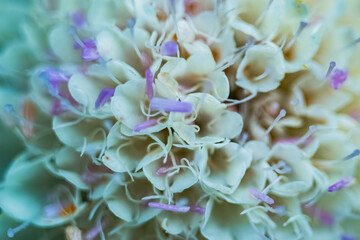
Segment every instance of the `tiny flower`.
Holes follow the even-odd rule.
[[[109,101],[110,101],[111,97],[115,96],[114,95],[115,90],[114,89],[104,88],[103,88],[98,97],[95,103],[95,108],[99,108],[103,106]]]
[[[330,83],[331,87],[335,90],[337,90],[343,85],[347,78],[348,74],[346,70],[336,69],[335,69],[331,72],[330,77]]]

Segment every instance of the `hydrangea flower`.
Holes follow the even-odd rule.
[[[0,239],[65,239],[69,240],[124,239],[270,239],[277,240],[300,239],[360,239],[359,224],[360,133],[359,42],[359,3],[355,0],[342,1],[278,0],[91,0],[47,0],[17,1],[3,0],[0,4],[0,130],[1,167],[0,208]]]

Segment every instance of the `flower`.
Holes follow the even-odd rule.
[[[0,235],[18,239],[57,239],[80,240],[111,239],[354,239],[360,236],[358,228],[360,163],[360,129],[359,47],[358,4],[356,0],[341,1],[263,0],[149,0],[117,1],[108,0],[70,1],[5,1],[0,7],[0,125],[1,168],[0,209]]]

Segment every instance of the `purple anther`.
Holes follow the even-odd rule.
[[[347,156],[341,159],[344,160],[349,160],[360,155],[360,149],[355,149],[352,153]]]
[[[177,55],[178,47],[178,45],[173,41],[167,41],[162,44],[160,50],[160,54],[163,56],[173,56]]]
[[[61,82],[67,82],[69,79],[71,77],[61,72],[56,70],[51,67],[43,67],[39,72],[39,76],[46,79],[47,85],[48,83],[49,93],[54,96],[59,94],[59,88],[58,84]]]
[[[137,132],[139,132],[144,129],[157,125],[157,120],[155,119],[151,119],[146,121],[145,121],[138,124],[134,127],[134,131]]]
[[[72,14],[72,20],[74,24],[78,27],[80,27],[84,26],[86,22],[85,17],[82,12],[78,11]]]
[[[330,83],[331,87],[335,90],[338,90],[343,84],[346,81],[348,73],[347,72],[347,71],[339,69],[334,69],[330,75]]]
[[[186,213],[184,212],[189,212],[190,208],[190,206],[179,206],[167,204],[152,202],[148,202],[148,206],[152,208],[156,208],[168,211],[177,212],[181,212]]]
[[[274,200],[272,198],[256,189],[252,188],[250,190],[251,195],[257,199],[264,202],[268,204],[273,204],[274,202]]]
[[[173,100],[166,99],[162,98],[152,98],[150,103],[150,107],[152,110],[156,110],[168,112],[175,112],[186,113],[188,114],[192,112],[192,104],[188,102],[184,102]]]
[[[329,66],[328,70],[326,74],[326,78],[329,77],[329,76],[335,67],[336,65],[337,64],[333,61],[331,61],[329,65]]]
[[[150,69],[147,69],[145,75],[146,73],[146,93],[148,97],[149,100],[153,98],[153,75]]]
[[[205,214],[206,209],[196,205],[195,206],[191,206],[190,211],[196,213],[201,214]]]
[[[113,97],[115,90],[113,89],[108,88],[104,88],[100,93],[95,103],[95,107],[96,109],[103,106],[109,101],[110,101],[111,97]]]
[[[332,185],[328,188],[328,192],[332,192],[340,190],[345,187],[349,185],[351,182],[352,184],[353,179],[350,177],[345,177],[345,178],[339,181]]]
[[[356,240],[356,239],[347,235],[341,235],[341,240]]]

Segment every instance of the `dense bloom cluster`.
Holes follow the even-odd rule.
[[[360,162],[360,45],[360,3],[356,0],[88,0],[51,0],[11,1],[5,0],[0,3],[0,47],[0,116],[3,124],[12,129],[25,145],[24,150],[8,163],[0,188],[0,238],[27,239],[107,240],[164,239],[259,240],[320,239],[360,239]]]

